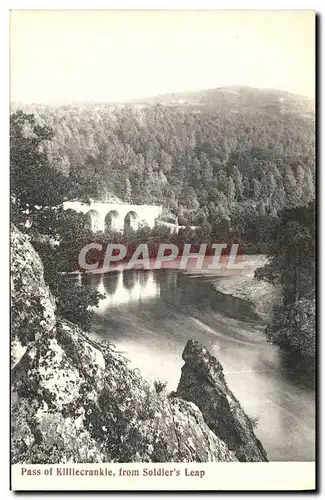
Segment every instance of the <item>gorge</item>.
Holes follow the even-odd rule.
[[[184,368],[177,392],[167,395],[159,393],[108,343],[96,341],[72,323],[56,316],[55,301],[44,281],[42,262],[28,240],[12,225],[11,244],[12,267],[11,272],[12,375],[12,463],[114,462],[219,461],[267,461],[267,455],[261,443],[255,435],[251,421],[226,383],[221,364],[201,343],[189,339],[183,352]],[[197,383],[200,391],[208,391],[209,403],[203,407],[193,395],[197,394]]]

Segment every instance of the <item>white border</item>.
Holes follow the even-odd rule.
[[[3,0],[0,6],[1,65],[2,69],[1,88],[1,164],[3,171],[0,187],[0,201],[1,205],[0,232],[2,238],[1,255],[3,266],[5,270],[1,282],[1,307],[2,339],[1,352],[2,356],[1,371],[2,394],[8,395],[9,379],[9,341],[8,337],[9,321],[8,276],[8,221],[9,217],[8,202],[9,186],[8,177],[8,140],[9,132],[8,121],[9,87],[8,71],[9,59],[8,55],[9,49],[9,9],[168,9],[273,9],[311,9],[323,15],[324,9],[324,0],[303,1],[277,0],[252,0],[244,2],[240,0],[170,0],[158,1],[96,0],[92,2],[71,0],[40,0],[28,2],[21,0]],[[1,450],[0,457],[1,483],[3,495],[6,499],[10,494],[8,490],[9,480],[9,458],[8,454],[9,446],[8,435],[9,421],[7,395],[2,402],[1,425]],[[324,220],[322,206],[318,214],[319,219],[320,239],[319,253],[322,254],[324,232],[323,228]],[[319,90],[323,74],[323,64],[324,50],[322,37],[320,37],[318,49],[321,53],[321,67],[319,73]],[[325,144],[323,121],[322,114],[317,125],[320,127],[319,144]],[[320,205],[324,189],[324,175],[319,178],[318,201]],[[322,295],[319,305],[321,311],[325,310],[325,299]],[[319,156],[318,174],[322,171],[324,167],[321,156]],[[324,360],[324,342],[320,342],[321,352],[320,357]],[[323,284],[325,270],[321,268],[321,281],[319,285]],[[323,372],[322,370],[320,384],[323,388]],[[89,493],[87,497],[96,498],[94,494]],[[320,323],[319,334],[323,330]],[[63,494],[63,498],[69,498],[68,495]],[[278,499],[286,495],[277,495]],[[118,495],[119,499],[125,495]],[[323,451],[323,442],[320,450]],[[234,495],[227,495],[228,498]]]
[[[139,0],[96,0],[92,2],[85,0],[56,0],[35,0],[28,2],[21,0],[8,0],[3,3],[7,4],[9,9],[25,9],[29,10],[34,9],[47,10],[52,9],[56,10],[61,9],[65,10],[70,9],[86,9],[90,10],[97,9],[130,9],[134,10],[143,9],[152,9],[156,10],[177,9],[185,10],[192,9],[220,9],[229,10],[233,9],[242,10],[306,10],[315,10],[319,11],[323,8],[321,0],[298,0],[294,1],[290,0],[247,0],[244,2],[241,0],[220,0],[216,1],[212,0]]]
[[[24,490],[44,490],[45,488],[55,490],[80,490],[91,489],[112,491],[116,490],[179,491],[223,491],[231,489],[237,491],[253,490],[270,491],[275,490],[294,491],[313,490],[315,486],[315,462],[271,462],[267,463],[259,462],[223,462],[191,463],[154,463],[72,464],[20,465],[16,464],[12,466],[13,487],[15,491]],[[93,476],[85,475],[91,471],[107,473],[105,468],[111,475]],[[155,475],[167,471],[170,475]],[[123,475],[119,475],[122,469]]]

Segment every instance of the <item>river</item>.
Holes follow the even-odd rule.
[[[315,412],[313,372],[307,370],[295,359],[267,341],[264,333],[265,321],[256,311],[252,302],[217,291],[214,285],[216,277],[188,275],[176,270],[136,271],[112,272],[102,275],[86,275],[81,279],[107,295],[97,307],[92,329],[94,336],[115,344],[117,350],[128,358],[132,367],[138,367],[143,375],[153,381],[158,380],[167,382],[167,391],[176,390],[183,363],[181,356],[187,340],[191,338],[202,342],[222,363],[228,385],[240,402],[247,414],[257,420],[256,434],[265,448],[271,461],[310,461],[315,459]]]

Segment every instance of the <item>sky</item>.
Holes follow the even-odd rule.
[[[315,76],[315,48],[314,15],[313,11],[235,11],[201,10],[166,11],[25,10],[12,10],[10,22],[10,72],[11,102],[30,103],[52,103],[120,101],[152,96],[165,93],[213,88],[228,85],[246,85],[262,88],[275,88],[314,98]]]

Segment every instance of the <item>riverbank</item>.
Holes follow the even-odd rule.
[[[266,322],[270,319],[273,306],[281,304],[281,288],[262,280],[257,280],[254,276],[256,269],[263,266],[268,263],[268,258],[264,255],[243,255],[243,269],[233,270],[214,271],[200,270],[187,270],[186,273],[192,276],[199,276],[208,278],[216,290],[226,295],[230,295],[245,300],[250,301],[253,305],[256,313]]]

